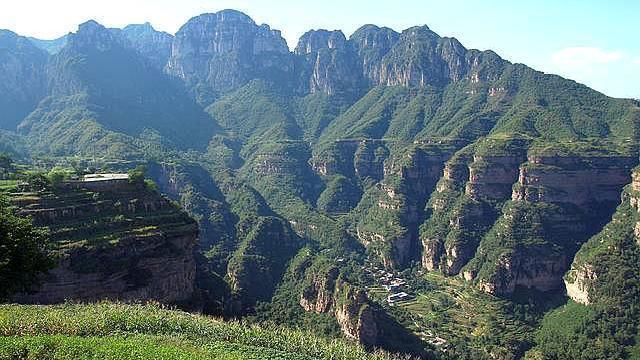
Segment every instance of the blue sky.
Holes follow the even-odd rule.
[[[266,23],[282,31],[290,47],[294,47],[297,40],[304,31],[317,28],[340,29],[348,36],[361,25],[369,23],[390,27],[400,31],[411,26],[425,24],[442,36],[455,36],[468,48],[491,49],[510,61],[524,63],[542,71],[559,74],[586,84],[611,96],[640,98],[640,1],[626,0],[529,0],[525,1],[487,0],[397,0],[393,1],[357,0],[315,0],[311,1],[277,0],[105,0],[20,0],[3,2],[0,6],[0,28],[8,28],[21,34],[46,38],[54,38],[76,29],[78,24],[88,19],[94,19],[108,26],[120,27],[130,23],[151,22],[156,28],[173,33],[191,17],[204,12],[214,12],[228,7],[244,11],[260,23]]]

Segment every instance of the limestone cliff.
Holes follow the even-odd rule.
[[[299,300],[301,307],[306,311],[320,313],[330,313],[334,315],[344,335],[361,343],[368,346],[373,346],[379,343],[378,337],[379,333],[376,321],[376,314],[370,305],[366,293],[361,290],[354,288],[339,278],[339,272],[337,268],[331,267],[320,272],[312,271],[307,275],[308,280]]]
[[[312,93],[321,92],[329,95],[352,96],[361,90],[363,83],[362,75],[357,69],[356,57],[349,45],[343,33],[339,31],[316,30],[305,33],[300,39],[293,53],[304,58],[305,66],[302,71],[301,79],[302,83],[301,88],[302,93]]]
[[[389,160],[385,168],[385,176],[383,181],[370,188],[364,196],[360,204],[362,215],[356,229],[357,235],[361,242],[380,257],[385,266],[401,268],[405,266],[415,259],[420,247],[418,236],[418,228],[423,218],[424,208],[428,198],[434,189],[446,161],[451,155],[455,149],[447,145],[438,144],[433,146],[419,145]]]
[[[173,41],[173,36],[165,32],[156,31],[150,23],[134,24],[126,26],[122,29],[122,33],[126,38],[131,46],[146,58],[152,65],[158,69],[163,69],[167,62],[171,53],[171,49]]]
[[[293,71],[293,61],[285,41],[277,30],[273,30],[267,25],[258,25],[246,15],[234,10],[225,10],[217,13],[205,14],[190,19],[176,34],[171,51],[171,55],[165,69],[167,73],[184,81],[188,87],[192,89],[201,103],[208,104],[221,93],[240,87],[250,80],[258,78],[276,81],[281,78],[287,78],[287,74]]]
[[[640,226],[640,172],[636,169],[633,173],[631,182],[625,189],[621,197],[621,203],[609,224],[585,244],[576,255],[571,266],[564,279],[567,295],[575,301],[585,304],[595,303],[605,301],[607,297],[613,295],[602,290],[607,286],[606,281],[618,271],[636,271],[637,264],[625,264],[619,253],[632,254],[640,243],[640,238],[638,230]]]
[[[138,185],[130,184],[125,181],[120,184],[110,184],[99,189],[89,190],[80,184],[69,184],[50,193],[25,194],[19,193],[11,196],[23,216],[32,216],[36,225],[47,226],[51,233],[51,249],[58,257],[57,266],[41,278],[41,283],[33,288],[32,292],[18,295],[14,298],[16,302],[50,304],[64,302],[65,300],[82,301],[114,300],[131,301],[155,300],[165,303],[175,303],[188,301],[194,292],[195,266],[193,251],[198,235],[197,224],[168,201],[158,194]]]
[[[465,277],[477,279],[484,290],[491,293],[503,295],[512,294],[518,286],[544,291],[559,290],[563,287],[562,278],[579,246],[600,230],[614,209],[624,185],[629,182],[630,169],[637,162],[634,157],[607,156],[587,157],[555,156],[545,157],[530,155],[527,162],[520,167],[518,180],[513,188],[512,201],[503,209],[501,217],[488,235],[482,240],[476,256],[465,272]],[[578,282],[595,277],[587,266],[581,275],[575,277],[578,281],[569,292],[584,287]]]
[[[505,142],[488,140],[466,148],[455,155],[445,166],[442,178],[439,182],[433,195],[427,205],[427,212],[430,216],[421,227],[422,257],[422,265],[429,270],[439,269],[447,274],[457,274],[475,254],[481,237],[487,232],[498,216],[497,209],[510,198],[512,185],[517,179],[519,166],[524,160],[524,150],[522,142],[516,139]]]

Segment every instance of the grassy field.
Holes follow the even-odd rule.
[[[53,306],[0,305],[0,359],[58,359],[62,360],[111,359],[283,359],[299,360],[310,359],[393,359],[391,355],[383,353],[368,353],[361,347],[345,340],[332,340],[321,338],[305,332],[280,328],[267,328],[235,322],[225,322],[215,319],[167,309],[157,305],[130,305],[106,303],[91,305],[68,304]]]

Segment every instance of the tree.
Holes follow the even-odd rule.
[[[8,155],[0,153],[0,179],[2,179],[6,178],[9,173],[13,172],[13,161]]]
[[[5,299],[13,293],[27,290],[32,285],[37,282],[38,275],[52,268],[54,263],[48,254],[45,248],[48,237],[46,231],[34,227],[29,219],[16,216],[5,197],[0,196],[0,285],[0,299]]]
[[[138,185],[144,184],[146,168],[142,165],[140,165],[133,169],[128,171],[129,178],[129,182],[133,184],[140,184]]]
[[[39,192],[45,191],[50,189],[51,185],[49,178],[42,173],[38,172],[32,172],[27,174],[25,181],[27,185],[26,191]]]
[[[47,176],[51,185],[56,186],[60,184],[64,181],[69,179],[72,175],[73,172],[69,170],[65,169],[61,167],[54,167],[54,168],[50,170]]]

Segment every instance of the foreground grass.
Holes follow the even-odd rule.
[[[50,306],[0,305],[0,359],[193,359],[289,359],[293,360],[318,359],[394,359],[391,355],[379,352],[367,353],[362,347],[344,340],[332,340],[321,338],[305,332],[273,327],[262,327],[235,322],[227,322],[174,310],[168,310],[158,305],[130,305],[107,303],[90,305],[69,304]]]

